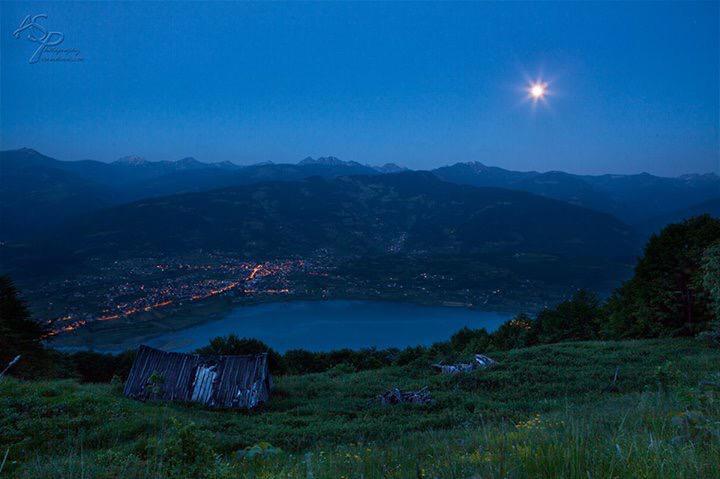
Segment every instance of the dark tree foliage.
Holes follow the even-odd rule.
[[[423,359],[426,353],[426,348],[422,346],[417,346],[413,347],[408,347],[399,352],[395,359],[394,364],[401,366],[405,366],[414,363]]]
[[[571,300],[562,302],[552,309],[545,309],[539,313],[536,319],[537,338],[540,343],[552,343],[564,341],[572,341],[597,339],[599,336],[603,313],[600,302],[595,294],[585,290],[580,290],[574,294]]]
[[[451,336],[449,341],[434,343],[427,351],[428,360],[435,362],[460,362],[468,360],[476,353],[487,351],[491,347],[492,341],[492,337],[484,328],[476,329],[472,329],[464,327]]]
[[[703,282],[703,272],[701,268],[704,253],[712,244],[720,239],[720,220],[704,215],[665,227],[661,232],[650,239],[635,269],[635,275],[612,295],[607,304],[608,317],[605,330],[610,337],[628,338],[693,335],[707,328],[713,317],[710,294]]]
[[[46,332],[40,324],[32,320],[25,303],[18,297],[18,292],[11,279],[6,276],[0,276],[0,370],[4,369],[9,362],[17,355],[22,355],[21,361],[8,372],[20,376],[28,376],[40,373],[47,366],[48,356],[42,344],[42,340]]]
[[[353,370],[362,370],[375,369],[392,364],[396,361],[400,354],[399,350],[393,348],[382,350],[369,348],[359,350],[341,349],[328,352],[314,352],[303,350],[289,350],[284,354],[283,359],[287,372],[291,374],[302,374],[326,371],[339,365],[347,365]]]
[[[524,313],[520,313],[513,319],[502,324],[492,335],[492,339],[491,343],[493,348],[503,350],[527,347],[537,343],[537,331],[535,321]]]
[[[716,322],[720,321],[720,240],[707,249],[704,254],[702,272],[703,270],[703,285],[709,293],[715,317]]]
[[[268,364],[271,373],[276,374],[281,374],[285,372],[285,368],[280,354],[261,341],[256,339],[246,338],[240,338],[236,335],[232,334],[227,336],[217,337],[211,340],[209,345],[195,351],[200,354],[233,355],[243,355],[264,353],[268,353]]]
[[[483,328],[474,330],[467,327],[464,327],[450,337],[450,346],[455,350],[475,349],[482,350],[486,349],[490,343],[491,337],[489,333]]]
[[[703,270],[703,285],[709,294],[714,316],[714,320],[708,325],[708,330],[700,335],[711,345],[715,347],[720,346],[720,240],[707,249],[704,254],[702,272]]]
[[[320,355],[306,350],[299,349],[295,350],[290,350],[285,353],[283,358],[286,365],[288,373],[293,374],[318,373],[324,371],[330,367]]]
[[[70,366],[74,376],[82,382],[99,383],[108,382],[115,376],[124,381],[126,380],[133,363],[136,353],[135,351],[127,351],[116,355],[85,351],[69,354]]]

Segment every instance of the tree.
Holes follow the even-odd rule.
[[[524,313],[520,313],[512,319],[502,324],[492,335],[492,344],[496,349],[505,350],[517,348],[522,348],[533,345],[537,343],[537,332],[534,320]]]
[[[486,350],[490,343],[491,337],[489,333],[484,328],[478,329],[471,329],[467,327],[464,327],[454,334],[450,339],[450,345],[453,351],[471,353],[480,353]]]
[[[285,368],[281,356],[262,341],[250,338],[239,338],[237,335],[231,334],[227,336],[213,338],[207,346],[195,350],[199,354],[232,355],[244,355],[268,353],[268,365],[271,372],[275,374],[280,374],[285,372]]]
[[[565,341],[598,339],[599,335],[602,312],[599,301],[596,295],[586,290],[579,290],[573,296],[571,300],[565,301],[550,309],[546,309],[538,313],[537,320],[538,339],[540,343],[552,343]]]
[[[702,270],[703,274],[703,287],[707,290],[710,297],[715,318],[715,321],[720,321],[720,240],[707,249],[704,254]]]
[[[613,293],[607,304],[608,315],[605,330],[612,337],[652,337],[678,335],[693,335],[705,329],[713,318],[710,300],[710,293],[704,284],[702,268],[703,254],[709,246],[720,239],[720,220],[704,215],[688,219],[681,223],[667,226],[658,234],[651,237],[635,269],[634,277]]]
[[[703,332],[701,335],[713,346],[720,346],[720,242],[718,242],[708,248],[704,254],[702,270],[703,272],[703,285],[708,292],[710,297],[714,319],[708,327],[708,331]]]
[[[42,341],[47,332],[40,324],[32,320],[26,305],[19,297],[18,292],[11,279],[6,276],[0,276],[0,368],[4,366],[17,355],[22,355],[21,361],[8,372],[21,376],[27,376],[45,366],[46,354]]]

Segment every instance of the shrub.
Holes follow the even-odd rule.
[[[202,478],[212,477],[216,464],[216,453],[211,445],[213,442],[210,434],[200,429],[192,422],[182,423],[173,418],[170,427],[165,438],[156,442],[151,442],[149,446],[153,451],[159,460],[159,467],[162,471],[161,476],[169,479]],[[148,454],[149,458],[153,454]]]
[[[276,374],[281,374],[285,372],[285,366],[281,356],[266,344],[260,340],[248,338],[240,338],[233,334],[222,337],[217,337],[211,340],[208,346],[197,349],[196,352],[200,354],[231,355],[246,355],[264,353],[268,353],[268,364],[271,373]]]
[[[427,353],[426,347],[421,346],[414,347],[408,347],[399,352],[395,360],[395,364],[402,366],[411,364],[415,362],[423,359]]]
[[[96,457],[96,468],[95,477],[98,479],[112,479],[120,477],[133,477],[139,474],[142,469],[141,459],[133,453],[115,449],[109,449],[104,451],[99,452]]]
[[[321,358],[318,354],[305,350],[288,350],[284,356],[284,361],[288,373],[293,374],[315,373],[324,371],[330,367],[325,361],[325,358]]]
[[[498,329],[492,336],[492,346],[497,349],[503,350],[526,347],[537,343],[537,332],[535,322],[526,313],[521,313],[511,320],[501,325]]]
[[[83,351],[70,354],[69,357],[75,375],[81,382],[100,383],[108,382],[116,375],[122,382],[127,378],[135,356],[135,351],[128,351],[117,355],[96,353],[98,352]]]
[[[563,302],[551,309],[546,309],[538,313],[537,322],[538,342],[543,343],[551,343],[564,341],[589,340],[598,338],[603,315],[599,300],[596,295],[585,290],[580,290],[574,294],[571,300]]]
[[[484,351],[489,347],[491,340],[491,335],[483,328],[474,330],[464,327],[453,335],[450,339],[450,346],[454,351],[473,352],[480,352]]]

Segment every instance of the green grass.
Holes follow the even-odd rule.
[[[424,364],[352,373],[335,372],[278,378],[272,401],[264,410],[251,413],[210,411],[190,406],[140,403],[123,398],[117,385],[82,385],[72,381],[22,382],[10,379],[0,383],[0,462],[6,450],[10,451],[3,472],[12,477],[144,477],[253,477],[374,478],[597,477],[720,477],[720,393],[697,383],[717,376],[720,369],[720,353],[695,340],[672,340],[567,343],[509,351],[494,355],[501,365],[491,370],[453,377],[436,375]],[[433,406],[380,406],[372,399],[392,385],[407,389],[428,385],[436,401]],[[621,366],[617,392],[606,392],[616,366]],[[275,448],[257,447],[250,454],[238,455],[239,450],[266,442]]]

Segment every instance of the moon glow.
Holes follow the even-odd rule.
[[[529,85],[528,90],[529,97],[536,102],[542,99],[546,96],[547,92],[547,84],[541,81],[537,81]]]

